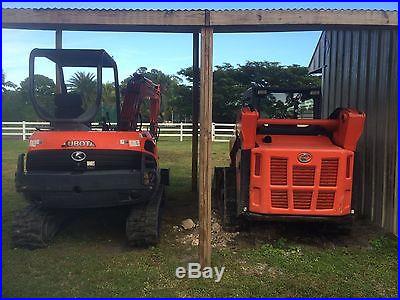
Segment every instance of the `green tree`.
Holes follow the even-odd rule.
[[[3,92],[3,98],[2,107],[3,111],[2,116],[3,120],[8,121],[20,121],[24,120],[33,121],[40,120],[36,114],[29,99],[30,86],[28,77],[21,82],[19,87],[17,87],[13,90],[8,90],[7,92]],[[37,101],[42,107],[51,112],[53,112],[54,104],[55,84],[53,80],[43,75],[37,74],[34,78],[35,85],[34,89]]]
[[[110,121],[115,122],[116,122],[116,99],[114,83],[112,82],[108,82],[103,84],[102,91],[102,111],[98,117],[99,121],[104,116],[105,118],[107,111],[110,117]],[[103,116],[101,116],[102,113]]]
[[[175,94],[174,98],[170,101],[170,111],[174,113],[174,122],[184,121],[187,122],[192,120],[192,87],[181,84],[177,84],[175,88]]]
[[[225,63],[214,68],[213,100],[213,121],[218,122],[235,122],[237,114],[242,104],[242,95],[245,90],[250,87],[251,83],[265,81],[271,86],[286,87],[294,88],[320,85],[320,78],[308,75],[308,68],[297,65],[284,66],[277,62],[260,61],[262,62],[249,61],[244,64],[235,66]],[[166,74],[159,70],[155,69],[148,70],[145,66],[136,70],[155,83],[161,85],[162,99],[161,112],[165,120],[171,120],[172,111],[174,115],[174,121],[191,121],[192,107],[192,89],[193,73],[192,68],[183,68],[175,75]],[[3,119],[26,120],[34,120],[35,115],[28,100],[28,80],[26,79],[22,82],[20,87],[13,90],[10,85],[6,85],[5,75],[3,71]],[[68,86],[70,90],[80,93],[84,99],[87,108],[87,103],[94,101],[96,96],[96,82],[95,77],[92,73],[78,72],[69,80]],[[53,101],[55,87],[53,80],[41,75],[35,75],[36,95],[49,107]],[[272,117],[284,117],[288,109],[288,103],[294,102],[289,94],[286,103],[279,101],[271,95],[265,100],[263,112]],[[115,92],[112,83],[104,83],[103,88],[103,110],[109,112],[112,120],[115,121]],[[148,101],[145,101],[142,109],[143,121],[147,120]],[[121,81],[121,90],[125,87],[131,76]],[[7,91],[7,97],[5,97],[5,87]],[[100,120],[101,114],[96,118]]]
[[[235,122],[237,114],[242,104],[242,95],[245,90],[250,87],[251,83],[265,81],[271,86],[288,88],[309,87],[320,86],[320,78],[308,75],[308,68],[297,65],[284,66],[277,62],[261,61],[263,62],[247,62],[243,65],[237,65],[237,67],[227,63],[220,66],[215,66],[213,74],[213,120],[216,122]],[[268,107],[268,112],[271,117],[279,117],[287,108],[283,103],[274,98],[269,97],[264,105]],[[185,97],[187,101],[179,101],[181,110],[188,110],[191,105],[191,99],[188,92],[181,91],[181,94],[176,97]],[[191,67],[182,69],[178,73],[179,76],[183,77],[186,82],[193,83],[193,72]],[[191,90],[191,84],[186,86],[186,90]],[[186,108],[181,106],[186,104]]]
[[[152,81],[156,84],[160,84],[161,96],[161,114],[164,120],[170,120],[173,109],[174,109],[173,104],[174,101],[177,96],[177,92],[178,86],[181,80],[178,76],[166,74],[159,70],[155,69],[151,69],[150,71],[145,67],[140,67],[135,72],[143,75]],[[121,89],[126,88],[127,83],[133,76],[129,76],[121,82]],[[146,101],[142,106],[142,112],[147,111],[149,106]],[[147,113],[142,113],[145,121],[148,115]]]
[[[52,114],[54,111],[54,98],[56,91],[56,87],[54,82],[52,79],[40,74],[34,74],[34,91],[35,97],[37,101],[41,106]],[[26,115],[24,119],[29,120],[38,119],[31,103],[30,102],[30,91],[29,76],[20,83],[19,93],[22,101],[30,108],[25,111]],[[16,98],[19,99],[19,97]]]
[[[6,73],[5,75],[3,68],[2,70],[2,92],[4,93],[11,89],[14,90],[17,88],[17,85],[10,81],[6,81]]]
[[[115,90],[114,83],[108,82],[103,84],[102,95],[102,99],[105,104],[115,105]]]
[[[34,92],[36,97],[38,101],[42,101],[46,102],[49,100],[53,100],[56,91],[55,84],[53,80],[43,75],[37,74],[35,75],[34,76]],[[29,98],[30,86],[29,81],[29,77],[26,77],[20,84],[20,90],[23,96],[27,102]]]
[[[68,88],[72,91],[81,95],[83,100],[83,105],[84,109],[88,108],[92,104],[93,104],[96,98],[97,92],[97,85],[96,78],[94,74],[89,72],[88,73],[79,71],[74,74],[68,81]]]

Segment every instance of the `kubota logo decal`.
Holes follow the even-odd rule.
[[[75,161],[79,162],[84,160],[86,158],[86,154],[84,152],[80,151],[76,151],[71,154],[71,158]]]
[[[297,157],[298,161],[302,163],[307,163],[311,161],[312,157],[312,156],[310,153],[306,152],[301,152],[303,153],[299,153]]]
[[[68,140],[61,146],[66,147],[95,147],[95,143],[89,140]]]

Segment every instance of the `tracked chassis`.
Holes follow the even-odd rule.
[[[36,205],[30,205],[17,213],[13,219],[12,228],[12,243],[13,247],[30,249],[30,250],[47,247],[65,223],[73,215],[66,210],[58,210],[42,208]],[[159,189],[155,191],[150,201],[132,206],[126,221],[126,233],[128,244],[135,247],[144,247],[153,246],[158,243],[160,235],[160,227],[162,208],[165,198],[164,186],[160,185]]]
[[[24,155],[20,155],[16,175],[16,190],[22,193],[30,205],[19,212],[14,217],[12,227],[12,243],[14,247],[33,249],[47,247],[65,222],[80,208],[108,207],[121,206],[131,209],[126,221],[126,233],[128,244],[132,246],[145,247],[157,244],[159,238],[161,214],[161,210],[165,197],[165,185],[169,183],[169,173],[167,169],[159,169],[155,168],[134,170],[116,170],[111,172],[107,170],[91,171],[55,171],[33,170],[29,167],[25,172]],[[145,183],[144,177],[148,178]]]

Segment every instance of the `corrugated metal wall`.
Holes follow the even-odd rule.
[[[354,107],[366,112],[367,118],[365,129],[357,150],[354,177],[353,199],[358,212],[380,226],[397,235],[397,100],[398,60],[397,56],[398,46],[397,29],[388,30],[331,30],[323,33],[309,67],[311,72],[322,70],[322,87],[323,95],[322,114],[324,118],[337,107]]]

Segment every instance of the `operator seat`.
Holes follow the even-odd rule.
[[[64,93],[60,94],[55,94],[55,117],[61,119],[71,119],[79,117],[84,111],[82,107],[82,103],[83,103],[81,95],[77,93]]]

